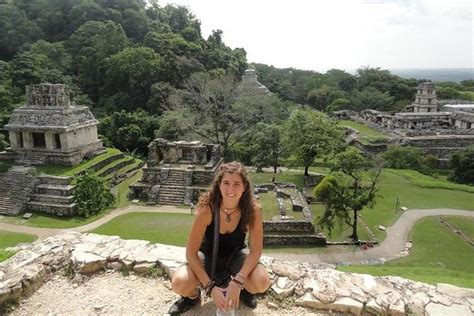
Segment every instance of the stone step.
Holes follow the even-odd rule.
[[[69,196],[73,194],[74,186],[69,185],[65,186],[51,185],[44,184],[40,184],[36,186],[36,194],[55,195],[65,196]]]
[[[181,187],[171,187],[161,186],[160,188],[160,192],[180,192],[184,193],[185,192],[185,188]]]
[[[42,174],[37,178],[40,180],[40,184],[53,185],[69,185],[73,179],[73,177],[57,176],[48,175],[44,174]]]
[[[326,238],[324,237],[312,234],[313,235],[268,235],[264,234],[263,239],[264,246],[275,245],[285,246],[302,245],[311,245],[322,246],[326,245]]]
[[[35,201],[31,201],[27,203],[28,211],[35,212],[40,212],[50,214],[54,214],[60,216],[74,216],[77,212],[77,203],[63,204],[58,204],[46,203]]]
[[[112,163],[108,165],[107,165],[105,170],[99,170],[97,175],[101,177],[106,177],[106,176],[115,172],[126,166],[134,163],[135,162],[134,158],[130,157],[125,160],[117,162],[118,161],[115,161]]]
[[[31,196],[31,201],[35,201],[44,203],[61,204],[69,204],[73,203],[74,197],[75,196],[63,196],[53,195],[39,194],[35,194]]]

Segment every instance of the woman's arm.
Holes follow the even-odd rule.
[[[262,219],[261,208],[259,204],[255,204],[255,216],[253,225],[249,225],[249,247],[250,249],[249,254],[246,258],[242,267],[239,273],[245,279],[252,271],[258,263],[262,254],[263,248],[263,223]]]
[[[212,218],[212,214],[209,206],[205,206],[200,208],[196,210],[196,216],[194,220],[190,231],[188,237],[186,248],[186,257],[188,264],[190,268],[199,280],[204,287],[210,281],[210,277],[208,276],[202,263],[198,255],[198,252],[202,242],[207,227],[211,222]]]

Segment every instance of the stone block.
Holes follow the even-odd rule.
[[[450,305],[452,306],[447,306],[440,304],[432,303],[431,301],[426,307],[426,315],[431,316],[443,316],[447,315],[466,316],[472,316],[472,311],[467,306],[456,304]]]

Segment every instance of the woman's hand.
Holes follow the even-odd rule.
[[[225,309],[226,311],[226,306],[227,302],[225,294],[226,289],[224,289],[216,286],[212,288],[211,293],[211,297],[217,308],[224,311]]]
[[[227,311],[237,308],[239,305],[240,293],[241,289],[239,285],[231,280],[226,290],[226,298],[225,296],[226,301],[226,305]]]

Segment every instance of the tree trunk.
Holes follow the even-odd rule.
[[[309,167],[310,166],[305,166],[304,176],[309,176],[309,171],[308,173]]]
[[[275,165],[273,167],[275,175],[277,172],[277,165]]]
[[[351,236],[353,241],[356,242],[358,242],[359,238],[358,240],[357,227],[357,211],[354,211],[354,215],[352,227],[353,231]]]

